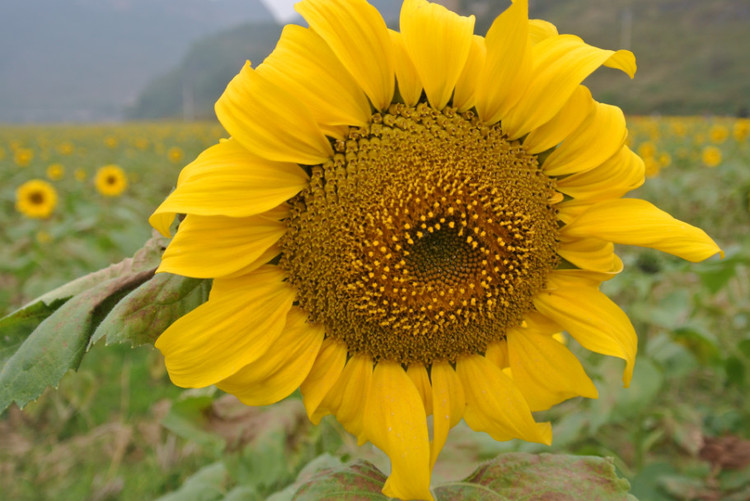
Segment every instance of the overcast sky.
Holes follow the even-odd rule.
[[[292,6],[299,0],[261,0],[272,13],[279,22],[285,22],[297,15]]]

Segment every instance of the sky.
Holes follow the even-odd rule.
[[[295,17],[296,13],[293,8],[293,5],[300,0],[261,0],[279,22],[285,22]]]

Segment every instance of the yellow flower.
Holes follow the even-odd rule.
[[[103,195],[113,197],[121,195],[128,185],[128,180],[123,170],[118,165],[107,165],[98,169],[95,178],[95,185],[98,191]]]
[[[702,163],[708,167],[716,167],[721,163],[722,159],[722,153],[720,149],[714,146],[705,146],[702,151]]]
[[[57,163],[52,163],[54,164],[49,165],[46,171],[47,177],[51,180],[55,181],[61,179],[64,175],[64,168],[61,164]]]
[[[14,153],[14,160],[16,164],[20,167],[25,167],[29,165],[33,159],[34,155],[33,149],[25,148],[17,148]]]
[[[653,157],[646,157],[643,159],[645,168],[644,172],[646,177],[650,178],[657,177],[661,169],[661,164]]]
[[[184,154],[181,148],[175,146],[170,148],[167,153],[169,160],[174,163],[179,163],[182,161]]]
[[[54,211],[58,199],[57,192],[51,184],[42,180],[35,179],[26,182],[17,188],[16,193],[16,210],[30,218],[48,218]]]
[[[113,149],[117,147],[119,143],[118,139],[114,136],[110,135],[104,138],[104,142],[107,147],[111,149]]]
[[[63,155],[68,155],[72,154],[74,150],[74,146],[71,142],[67,141],[60,143],[57,148],[58,152]]]
[[[737,119],[733,126],[733,136],[735,140],[739,143],[743,143],[747,139],[750,134],[750,119]]]
[[[711,142],[718,144],[723,143],[727,139],[729,135],[729,131],[727,127],[720,124],[716,124],[711,127],[709,131],[709,135]]]
[[[654,143],[650,141],[646,141],[639,145],[638,150],[638,154],[642,157],[654,157],[656,153],[656,147]]]
[[[81,182],[86,180],[87,176],[85,169],[81,168],[76,168],[74,172],[74,176],[77,181]]]
[[[632,52],[597,49],[543,21],[528,19],[528,0],[517,0],[495,20],[485,38],[473,34],[474,21],[423,0],[404,0],[398,33],[388,29],[378,11],[363,0],[304,0],[295,6],[310,26],[286,25],[274,52],[254,70],[248,63],[230,83],[215,107],[220,121],[232,137],[208,149],[181,171],[176,188],[149,219],[166,236],[175,214],[187,214],[163,256],[159,271],[214,280],[208,301],[170,326],[157,341],[173,383],[185,387],[216,385],[249,405],[273,404],[300,387],[308,414],[313,423],[331,413],[362,443],[369,441],[389,455],[393,467],[382,492],[401,499],[430,499],[430,473],[450,429],[461,420],[501,441],[515,438],[550,444],[550,423],[536,423],[532,414],[575,396],[597,397],[597,390],[574,355],[553,336],[564,329],[585,348],[625,360],[624,384],[630,384],[638,339],[628,318],[598,287],[623,269],[613,243],[652,247],[697,262],[721,251],[703,231],[679,221],[644,200],[620,197],[644,182],[644,162],[624,144],[628,134],[621,109],[596,102],[581,81],[603,64],[633,75],[636,67]]]
[[[671,163],[671,155],[667,152],[661,152],[658,156],[658,161],[660,165],[662,168],[667,167],[672,164]]]

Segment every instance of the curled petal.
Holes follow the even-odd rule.
[[[394,81],[393,48],[386,24],[375,7],[362,0],[305,0],[295,5],[295,10],[303,16],[313,30],[322,37],[377,109],[384,110],[390,105],[394,90]]]
[[[385,452],[391,460],[391,473],[383,488],[384,495],[403,499],[433,500],[429,490],[430,480],[430,452],[426,416],[420,395],[409,377],[398,362],[380,361],[374,369],[370,393],[364,413],[367,438],[376,446]],[[357,410],[362,413],[362,408]]]
[[[466,403],[464,418],[467,424],[474,430],[486,432],[496,440],[503,441],[519,438],[527,441],[550,444],[552,437],[550,423],[535,423],[531,411],[523,395],[510,377],[483,356],[473,355],[456,360],[456,369],[465,393]]]
[[[451,97],[471,51],[474,23],[474,17],[459,16],[440,5],[421,0],[404,0],[400,17],[400,26],[405,46],[419,76],[430,104],[438,110],[443,109]]]
[[[217,117],[226,130],[241,144],[256,155],[272,161],[311,165],[322,163],[334,154],[331,145],[320,129],[308,107],[298,98],[259,73],[247,62],[239,74],[233,78],[215,105]]]
[[[640,199],[616,199],[595,204],[570,223],[564,230],[565,234],[571,237],[594,237],[622,244],[654,248],[663,252],[669,253],[693,262],[701,261],[718,253],[723,256],[723,252],[703,230],[676,219],[648,202]]]
[[[209,148],[199,155],[197,159],[184,168],[179,177],[177,187],[155,211],[149,219],[150,224],[165,236],[169,236],[169,228],[176,214],[195,214],[205,216],[247,217],[264,213],[278,206],[295,195],[307,185],[308,176],[298,165],[264,160],[251,154],[236,141],[231,138]]]
[[[264,356],[242,368],[238,372],[215,384],[218,388],[234,395],[245,404],[253,406],[268,405],[279,401],[291,394],[308,375],[323,342],[324,332],[320,326],[313,326],[306,322],[307,314],[294,307],[290,312],[284,330]]]
[[[283,281],[285,275],[275,266],[265,266],[251,274],[233,279],[215,279],[208,301],[175,322],[157,339],[155,346],[162,352],[169,375],[174,384],[184,387],[203,387],[211,385],[236,373],[242,368],[263,356],[284,329],[296,292]]]

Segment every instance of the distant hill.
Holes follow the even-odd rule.
[[[126,118],[143,120],[167,118],[183,118],[189,120],[198,118],[207,119],[214,119],[213,105],[231,79],[248,59],[255,64],[260,63],[272,50],[281,33],[281,26],[274,23],[255,24],[250,23],[204,39],[194,44],[182,64],[151,82],[142,92],[135,103],[126,110]]]
[[[638,61],[638,73],[633,81],[619,71],[603,68],[587,80],[597,100],[619,105],[630,114],[734,114],[750,107],[750,1],[742,0],[530,0],[531,17],[546,19],[556,24],[561,33],[574,33],[593,45],[608,49],[629,48],[635,53]],[[183,95],[192,98],[189,108],[197,116],[213,116],[213,103],[247,58],[258,64],[272,48],[277,36],[275,30],[246,26],[207,39],[196,45],[179,67],[150,85],[140,97],[131,117],[183,116]],[[477,16],[477,32],[483,35],[497,14],[506,8],[509,0],[446,0],[447,4]],[[381,10],[391,26],[396,27],[400,2],[396,0],[374,0],[374,4]],[[184,94],[184,88],[194,88],[194,94]],[[197,73],[187,68],[200,68]],[[267,41],[265,35],[274,38]]]
[[[124,106],[133,102],[149,81],[164,73],[184,56],[193,42],[207,35],[249,21],[273,23],[273,18],[259,0],[1,0],[0,8],[0,122],[57,121],[96,121],[121,119]]]

